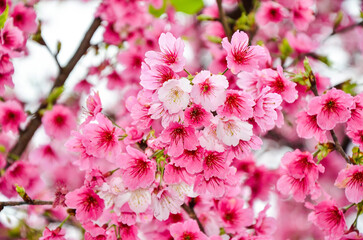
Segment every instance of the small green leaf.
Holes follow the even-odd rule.
[[[337,14],[336,19],[335,17],[333,29],[335,31],[339,26],[343,18],[343,12],[341,11],[340,10]]]
[[[345,92],[354,96],[356,95],[356,91],[355,90],[357,86],[357,83],[350,82],[352,81],[350,80],[343,82],[341,88],[344,92]]]
[[[207,36],[207,39],[211,42],[219,44],[223,41],[222,40],[220,37],[214,36],[209,36],[211,35]]]
[[[16,190],[20,197],[24,198],[26,194],[25,189],[17,184],[15,184]]]
[[[164,13],[165,13],[166,7],[166,0],[164,0],[163,3],[162,7],[158,9],[156,9],[153,5],[149,5],[149,13],[158,18],[159,17]]]
[[[177,11],[183,12],[189,14],[195,14],[199,12],[203,7],[204,6],[203,1],[204,0],[171,0],[171,4],[174,6]]]
[[[58,55],[61,49],[62,45],[60,41],[57,41],[57,50],[56,55]]]
[[[287,57],[290,56],[293,51],[293,50],[290,45],[287,39],[285,37],[280,44],[279,47],[279,49],[281,54],[281,58],[282,60],[286,60]]]
[[[4,11],[0,16],[0,29],[1,29],[3,28],[8,17],[9,5],[7,5],[5,10]]]
[[[215,20],[215,18],[211,16],[203,14],[201,14],[197,16],[197,20],[202,21],[210,21]]]
[[[6,151],[6,150],[5,146],[0,144],[0,153],[5,153]]]

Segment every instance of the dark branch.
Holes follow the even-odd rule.
[[[0,211],[4,208],[2,207],[11,206],[28,205],[53,205],[53,201],[34,200],[33,200],[31,202],[21,201],[6,201],[0,202]]]
[[[219,13],[219,18],[223,26],[224,31],[230,42],[232,35],[232,33],[230,28],[228,24],[226,16],[222,6],[222,0],[216,0],[217,2],[218,9]]]
[[[196,214],[193,207],[184,203],[182,206],[181,204],[181,206],[189,216],[191,218],[197,221],[199,227],[202,232],[205,233],[204,227],[203,226]]]
[[[73,56],[65,67],[60,69],[59,75],[57,77],[50,91],[50,93],[57,87],[63,86],[68,77],[78,62],[81,58],[87,51],[90,46],[90,41],[93,35],[100,25],[102,20],[99,18],[95,18],[80,44],[77,50]],[[39,107],[34,116],[23,131],[20,132],[19,138],[16,144],[10,151],[7,157],[7,163],[6,168],[7,168],[18,159],[19,159],[25,150],[37,129],[41,126],[41,116],[40,114],[41,110],[46,108],[47,104],[45,101]]]

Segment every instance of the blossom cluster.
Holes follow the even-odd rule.
[[[363,239],[359,226],[363,209],[363,93],[351,90],[356,86],[349,81],[336,85],[318,72],[322,63],[329,65],[329,61],[315,52],[327,35],[326,30],[334,30],[328,37],[341,34],[347,52],[363,51],[363,46],[359,40],[363,33],[360,22],[356,23],[338,0],[250,1],[225,0],[200,9],[198,20],[180,17],[181,6],[175,1],[147,0],[102,0],[95,15],[104,30],[102,42],[93,46],[96,53],[116,49],[116,53],[89,67],[85,77],[76,84],[68,98],[61,87],[54,86],[49,96],[42,99],[38,110],[34,113],[12,93],[14,68],[10,59],[27,55],[27,38],[46,46],[31,2],[14,4],[9,0],[0,0],[0,12],[9,15],[0,32],[0,193],[8,199],[25,200],[20,204],[43,205],[26,208],[29,218],[19,223],[19,229],[41,229],[40,240],[68,239],[70,224],[82,231],[86,240],[101,239],[174,239],[233,240],[306,239]],[[114,107],[104,104],[105,93],[96,87],[105,83],[107,90],[117,94]],[[37,128],[46,140],[39,143],[31,139]],[[9,204],[15,203],[0,201],[0,211]],[[284,151],[281,159],[273,150]],[[55,227],[47,222],[62,222]],[[357,27],[347,38],[343,35]],[[350,63],[360,69],[354,58]],[[51,205],[41,201],[52,199]],[[59,67],[60,75],[65,68]],[[279,166],[270,166],[277,161]]]

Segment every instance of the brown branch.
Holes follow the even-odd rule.
[[[363,21],[362,21],[355,23],[342,28],[334,29],[330,35],[328,37],[332,36],[336,34],[343,33],[351,30],[358,26],[362,26],[363,28]]]
[[[57,87],[63,86],[68,77],[78,62],[81,58],[87,51],[90,46],[90,41],[93,35],[100,25],[101,23],[101,19],[96,17],[90,27],[86,33],[77,50],[66,66],[60,69],[60,71],[50,91],[50,93]],[[47,105],[47,102],[43,102],[35,113],[34,116],[23,131],[20,131],[20,135],[18,140],[14,147],[10,151],[7,157],[7,163],[6,168],[7,168],[18,159],[19,159],[27,147],[29,143],[37,129],[41,126],[41,110],[45,109]]]
[[[6,206],[11,206],[28,205],[53,205],[53,201],[34,200],[33,200],[31,202],[23,201],[6,201],[0,202],[0,211]]]
[[[339,142],[339,141],[333,129],[329,131],[332,137],[335,144],[335,150],[339,152],[342,157],[344,158],[346,162],[350,164],[351,162],[348,155],[347,155]],[[311,89],[315,96],[319,96],[317,89],[316,83],[316,79],[315,76],[312,71],[310,76],[309,77],[311,85]]]
[[[222,6],[222,0],[216,0],[218,8],[219,14],[219,18],[223,26],[224,31],[226,35],[227,36],[229,41],[231,41],[232,33],[230,28],[228,24],[226,16]]]
[[[191,218],[197,221],[199,227],[202,232],[205,233],[205,231],[203,226],[196,214],[193,207],[190,205],[188,205],[184,203],[182,206],[181,204],[181,206],[189,216]]]

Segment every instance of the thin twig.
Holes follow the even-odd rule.
[[[0,202],[0,211],[3,207],[7,206],[11,206],[28,205],[53,205],[53,201],[34,200],[33,200],[32,202],[20,201],[4,201]]]
[[[231,40],[232,34],[231,30],[228,24],[225,13],[222,6],[222,0],[216,0],[218,8],[219,14],[219,18],[223,26],[224,31],[226,35],[227,36],[229,41]]]
[[[203,226],[196,214],[193,207],[184,203],[182,206],[181,204],[181,206],[189,216],[191,218],[197,221],[199,227],[202,232],[205,233],[204,227]]]
[[[77,50],[66,66],[60,70],[59,74],[56,79],[50,91],[50,93],[57,87],[63,86],[68,77],[78,62],[81,58],[87,51],[90,46],[90,41],[93,35],[100,25],[101,23],[101,19],[96,17],[90,27],[86,33]],[[41,110],[46,108],[48,103],[44,101],[39,107],[35,114],[33,118],[28,124],[25,130],[21,131],[18,141],[8,154],[7,159],[7,163],[6,168],[7,168],[18,159],[19,159],[25,150],[37,129],[41,126]]]
[[[62,70],[62,67],[59,62],[58,59],[57,55],[53,53],[49,47],[43,39],[43,41],[44,45],[48,51],[53,57],[60,71]]]

